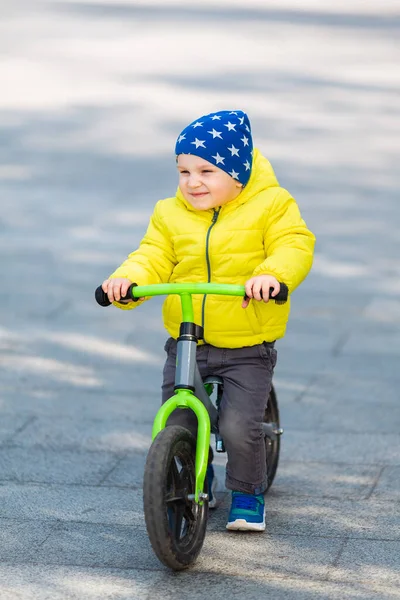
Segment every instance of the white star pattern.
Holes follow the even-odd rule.
[[[223,139],[221,133],[223,132],[220,132],[216,131],[214,128],[210,131],[207,132],[213,135],[213,139],[217,137],[218,138]]]
[[[206,148],[205,144],[205,140],[200,140],[196,138],[194,139],[196,140],[190,143],[196,146],[196,150],[199,146],[200,147]]]
[[[239,149],[235,148],[233,144],[232,145],[230,148],[227,149],[231,152],[231,156],[235,156],[234,155],[239,157]]]
[[[225,165],[224,164],[225,157],[220,156],[218,152],[217,152],[216,156],[212,156],[216,161],[216,163],[217,165],[221,163],[221,164]]]
[[[189,125],[182,131],[177,140],[176,151],[177,156],[181,153],[197,155],[208,160],[223,170],[236,181],[246,184],[252,171],[253,149],[250,127],[248,123],[246,114],[242,111],[220,111],[200,118]],[[198,139],[196,128],[201,128],[202,133]],[[214,121],[219,121],[218,130],[215,128]],[[202,152],[196,151],[201,148]],[[203,137],[207,139],[199,139]]]

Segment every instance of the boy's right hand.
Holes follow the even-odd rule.
[[[125,296],[132,282],[126,278],[117,278],[113,279],[108,279],[103,282],[101,286],[103,290],[107,295],[110,302],[120,302],[121,297]],[[124,300],[123,303],[128,303],[134,300]]]

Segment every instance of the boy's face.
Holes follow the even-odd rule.
[[[224,171],[202,158],[195,155],[183,154],[179,154],[177,160],[177,166],[179,174],[179,186],[182,193],[186,200],[197,210],[206,210],[224,205],[237,197],[243,188],[242,184],[234,179]]]

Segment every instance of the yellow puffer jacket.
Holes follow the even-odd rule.
[[[269,274],[286,283],[291,293],[304,279],[311,268],[315,238],[301,217],[297,204],[288,192],[280,187],[270,163],[255,149],[251,176],[247,185],[237,198],[218,209],[197,211],[185,200],[179,188],[175,197],[164,199],[157,203],[146,233],[138,249],[112,274],[112,278],[125,277],[140,285],[159,283],[203,282],[243,284],[252,276]],[[195,322],[204,326],[205,341],[213,346],[232,348],[249,346],[283,337],[290,310],[290,301],[282,305],[252,301],[246,309],[241,308],[242,298],[216,295],[200,296],[193,296]],[[180,297],[174,295],[166,298],[163,308],[164,324],[171,337],[178,338],[181,319]],[[114,304],[124,309],[140,306],[139,302],[126,305]]]

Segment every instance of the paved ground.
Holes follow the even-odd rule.
[[[2,0],[0,30],[0,125],[1,269],[0,526],[0,595],[2,599],[99,600],[149,598],[191,598],[360,599],[398,598],[400,586],[400,368],[399,104],[399,2],[337,1],[334,8],[312,0],[235,1],[88,1],[14,2]],[[160,565],[151,552],[143,523],[140,485],[152,420],[158,405],[164,337],[158,300],[147,303],[138,314],[99,309],[93,302],[93,289],[138,243],[155,200],[173,192],[176,184],[172,151],[175,136],[188,121],[212,109],[239,107],[249,111],[256,143],[271,158],[282,184],[293,192],[318,240],[315,268],[304,286],[296,292],[288,337],[280,343],[276,381],[285,433],[279,474],[268,498],[268,532],[264,535],[230,535],[224,531],[228,498],[220,486],[221,508],[212,516],[202,556],[191,571],[174,576]]]

